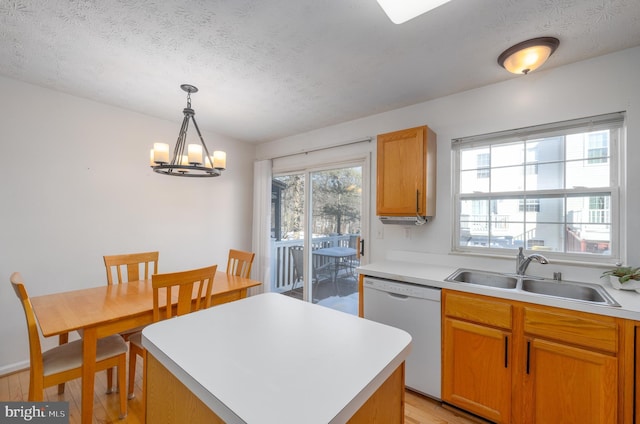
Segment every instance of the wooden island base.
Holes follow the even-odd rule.
[[[176,424],[180,423],[201,424],[225,423],[152,355],[148,354],[146,362],[146,387],[144,391],[146,395],[146,423],[161,424]],[[360,408],[349,420],[349,424],[369,424],[373,423],[388,424],[402,423],[404,416],[404,361]]]

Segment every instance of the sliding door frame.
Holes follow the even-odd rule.
[[[361,257],[361,264],[365,264],[367,256],[367,247],[370,231],[370,196],[372,184],[371,177],[371,152],[367,151],[344,158],[340,162],[323,160],[316,163],[308,163],[303,167],[282,169],[272,173],[274,177],[293,174],[304,174],[304,217],[303,222],[304,234],[303,243],[305,255],[304,254],[303,301],[312,302],[312,270],[311,265],[312,245],[311,241],[312,231],[311,211],[312,206],[311,173],[351,167],[362,167],[361,219],[361,229],[360,233],[365,247],[364,253]]]

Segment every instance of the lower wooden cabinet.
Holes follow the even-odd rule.
[[[633,423],[640,423],[640,322],[638,322],[633,325],[634,342],[633,347],[633,359],[632,366],[628,367],[634,370],[633,373],[633,382],[634,392],[633,401],[635,406],[634,410]]]
[[[463,409],[499,423],[509,422],[511,411],[511,394],[512,368],[508,363],[510,355],[509,341],[512,333],[485,326],[449,318],[444,318],[444,333],[443,356],[448,359],[444,362],[443,399]]]
[[[612,424],[626,422],[618,408],[623,404],[619,386],[622,364],[620,357],[624,341],[623,320],[615,318],[452,291],[443,289],[443,401],[498,423],[513,423]]]
[[[536,338],[527,341],[528,361],[524,382],[525,404],[526,408],[522,423],[540,423],[613,424],[617,423],[618,381],[617,377],[618,361],[615,356]]]

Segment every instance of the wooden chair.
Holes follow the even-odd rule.
[[[239,251],[241,250],[230,249],[229,251],[226,274],[229,274],[246,278],[250,278],[252,263],[256,254],[252,252]]]
[[[173,273],[152,275],[153,299],[153,318],[154,322],[211,307],[211,302],[213,283],[217,268],[217,265],[204,268]],[[146,351],[142,345],[141,331],[130,336],[128,398],[132,399],[134,395],[135,370],[137,356],[141,357],[146,363]],[[146,366],[143,370],[143,381],[146,381]],[[177,305],[172,305],[177,296]],[[195,299],[193,293],[197,293]],[[173,290],[177,288],[177,293]]]
[[[122,283],[149,279],[151,274],[158,274],[158,267],[159,251],[147,252],[103,256],[107,277],[107,284]],[[128,341],[131,335],[141,331],[144,327],[139,327],[120,333],[124,340]],[[112,382],[112,370],[107,370],[107,381],[111,388]],[[114,271],[117,278],[114,281]],[[143,267],[143,273],[140,272]]]
[[[28,401],[44,401],[44,388],[57,385],[59,394],[63,393],[64,383],[82,376],[82,340],[78,340],[58,346],[42,353],[38,326],[34,311],[20,273],[14,272],[9,278],[17,296],[21,302],[25,313],[28,329],[30,356],[30,372]],[[96,371],[117,367],[118,371],[117,375],[119,381],[124,381],[126,374],[126,362],[127,346],[124,340],[118,334],[99,339],[97,344],[96,365]],[[126,396],[124,391],[120,391],[120,418],[124,418],[127,414]]]
[[[158,264],[159,252],[149,252],[103,256],[106,269],[108,284],[119,283],[149,279],[151,274],[158,274]],[[117,280],[114,281],[113,274],[114,268],[116,271]],[[141,265],[144,265],[144,273],[140,274]],[[126,279],[123,278],[123,269],[126,269]]]

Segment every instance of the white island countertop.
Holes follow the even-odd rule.
[[[218,416],[229,423],[301,424],[346,422],[406,358],[410,351],[411,337],[404,331],[323,307],[300,301],[280,294],[266,293],[150,325],[143,330],[143,345],[152,355]]]

